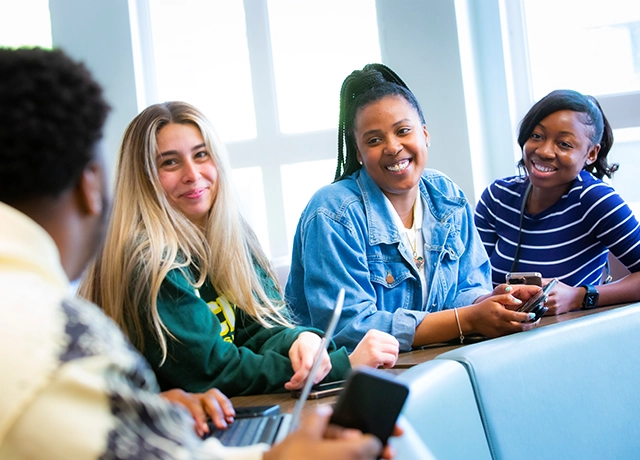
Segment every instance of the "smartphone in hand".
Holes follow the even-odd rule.
[[[354,370],[348,379],[344,390],[341,394],[335,406],[329,423],[348,428],[358,429],[364,433],[369,433],[378,437],[385,446],[392,433],[398,416],[402,409],[410,389],[404,384],[396,380],[393,375],[384,371],[363,367]]]
[[[540,272],[511,272],[506,274],[506,284],[521,284],[542,286],[542,276]]]
[[[557,278],[553,278],[552,280],[533,296],[517,309],[518,312],[531,312],[535,313],[535,317],[525,322],[534,322],[541,318],[548,309],[544,306],[544,302],[546,302],[548,295],[557,282]]]

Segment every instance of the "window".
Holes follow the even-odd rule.
[[[263,191],[264,186],[261,167],[249,167],[247,168],[237,168],[233,170],[233,179],[240,207],[240,211],[256,234],[267,256],[271,254],[268,235],[267,217]]]
[[[535,100],[539,99],[554,89],[568,88],[596,96],[640,90],[640,3],[627,0],[607,0],[605,8],[600,0],[524,0],[524,6],[533,92]]]
[[[619,170],[615,173],[611,182],[616,190],[632,209],[637,219],[640,219],[640,189],[637,185],[637,178],[640,171],[637,165],[640,151],[640,128],[626,128],[622,129],[614,130],[614,144],[608,157],[611,163],[618,163],[620,166]]]
[[[180,100],[193,104],[205,113],[225,141],[249,140],[256,136],[256,127],[243,2],[239,0],[208,1],[188,0],[149,1],[157,99],[146,104],[170,100]]]
[[[340,85],[348,74],[370,62],[381,62],[375,0],[363,0],[310,2],[289,0],[250,1],[234,0],[137,0],[132,28],[134,40],[139,37],[141,52],[137,58],[144,79],[142,105],[173,99],[186,100],[204,111],[227,144],[242,213],[255,231],[262,245],[279,270],[288,266],[294,232],[302,208],[317,189],[333,180],[335,166]]]
[[[300,216],[305,207],[315,191],[326,185],[331,183],[334,179],[337,161],[335,157],[331,159],[309,162],[284,165],[281,168],[283,193],[285,210],[286,226],[288,241],[292,243]]]
[[[19,1],[7,1],[0,3],[0,46],[12,47],[33,46],[48,48],[52,47],[51,27],[48,0],[23,0]]]
[[[517,2],[503,0],[509,31],[513,75],[514,127],[531,105],[554,89],[573,89],[596,97],[613,128],[615,141],[608,158],[610,163],[619,163],[620,167],[610,182],[640,218],[640,197],[634,180],[640,173],[637,156],[640,151],[640,92],[640,3],[626,0],[608,0],[605,7],[597,0],[521,0]]]
[[[375,4],[375,0],[325,0],[321,2],[307,2],[296,0],[268,0],[269,17],[280,126],[282,133],[296,133],[325,129],[335,129],[337,125],[340,87],[343,80],[350,72],[372,62],[381,62]]]

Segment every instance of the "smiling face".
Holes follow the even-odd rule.
[[[161,128],[157,135],[158,153],[156,157],[156,161],[160,183],[165,192],[169,202],[192,222],[203,228],[207,216],[215,200],[217,188],[217,170],[211,155],[207,150],[203,137],[199,129],[194,124],[182,124],[170,123]]]
[[[600,145],[592,145],[590,138],[593,128],[585,124],[582,120],[583,114],[574,111],[562,110],[553,113],[539,122],[525,143],[523,149],[523,160],[533,186],[544,191],[559,199],[586,164],[591,164],[596,160]]]
[[[361,108],[356,115],[354,133],[357,150],[357,158],[374,181],[394,205],[399,200],[408,200],[412,205],[418,192],[419,179],[426,166],[428,154],[427,147],[429,136],[425,125],[421,123],[418,113],[402,96],[387,96]]]

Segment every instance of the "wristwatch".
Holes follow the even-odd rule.
[[[586,293],[582,305],[582,309],[590,309],[595,308],[598,304],[599,294],[597,290],[593,285],[586,284],[579,286],[586,289]]]

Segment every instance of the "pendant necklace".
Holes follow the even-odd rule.
[[[418,255],[416,248],[417,244],[416,240],[415,231],[414,229],[414,235],[413,242],[409,241],[412,250],[414,262],[415,264],[417,269],[420,270],[424,264],[424,259],[423,257]]]
[[[407,233],[407,238],[409,242],[411,248],[414,261],[417,269],[420,271],[424,264],[424,258],[418,255],[417,250],[417,242],[416,227],[415,204],[414,202],[413,213],[413,223],[411,228]],[[413,241],[410,237],[411,233],[413,237]]]

